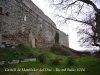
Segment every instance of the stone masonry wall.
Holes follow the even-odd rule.
[[[0,0],[0,7],[2,7],[2,14],[0,14],[0,38],[2,38],[2,40],[0,40],[2,42],[14,43],[15,44],[24,43],[24,44],[32,47],[47,48],[51,47],[55,42],[54,38],[55,36],[56,31],[59,32],[60,38],[59,43],[60,41],[60,44],[68,47],[69,46],[68,41],[68,36],[62,32],[57,29],[56,26],[53,21],[49,18],[30,0]]]

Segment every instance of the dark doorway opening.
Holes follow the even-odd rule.
[[[2,7],[0,7],[0,14],[2,14]]]

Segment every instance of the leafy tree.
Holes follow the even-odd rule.
[[[100,0],[50,0],[51,4],[53,4],[53,6],[54,6],[61,11],[55,16],[60,17],[62,23],[68,23],[68,21],[75,21],[79,23],[81,25],[85,25],[80,28],[78,26],[79,31],[77,32],[80,34],[84,34],[86,35],[82,35],[80,39],[81,44],[83,44],[87,46],[96,46],[100,47],[100,9],[96,6],[99,6]],[[64,13],[66,14],[61,14],[60,12]],[[83,29],[81,28],[84,27]],[[86,37],[83,37],[84,36]]]
[[[59,44],[59,34],[60,33],[56,32],[55,37],[55,44]]]

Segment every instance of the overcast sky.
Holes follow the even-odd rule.
[[[57,25],[57,23],[55,19],[53,14],[52,16],[53,12],[56,12],[48,6],[47,2],[44,2],[44,0],[32,0],[45,14],[46,15],[50,17],[56,24],[57,28],[69,35],[69,44],[70,48],[72,48],[76,50],[83,50],[87,49],[85,48],[80,47],[78,41],[77,43],[78,40],[76,32],[76,29],[77,25],[76,27],[75,22],[71,22],[70,25],[72,26],[63,25],[59,25],[61,26]]]

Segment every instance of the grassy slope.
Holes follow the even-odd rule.
[[[30,52],[30,49],[28,47],[24,46],[21,47],[19,46],[15,48],[0,48],[0,61],[5,60],[5,61],[9,59],[18,59],[22,57],[24,58],[28,56]]]
[[[53,53],[48,50],[41,49],[35,48],[30,48],[26,47],[28,48],[24,47],[26,48],[17,48],[13,50],[12,49],[8,49],[4,50],[0,49],[0,59],[3,60],[3,59],[8,60],[8,58],[13,58],[14,60],[14,58],[18,59],[23,56],[25,57],[29,55],[28,54],[31,52],[35,52],[34,53],[36,57],[40,54],[44,53],[47,57],[46,59],[47,59],[46,63],[45,64],[41,64],[38,60],[35,62],[20,63],[18,64],[12,65],[8,65],[0,66],[0,75],[5,75],[3,74],[7,75],[10,74],[19,75],[17,74],[22,75],[26,75],[31,72],[25,72],[27,71],[23,72],[22,71],[18,72],[6,72],[4,71],[6,67],[7,68],[17,68],[15,69],[20,68],[20,69],[24,68],[28,69],[29,68],[37,68],[35,69],[44,68],[48,68],[53,70],[55,71],[47,71],[37,72],[40,73],[36,75],[100,75],[100,71],[99,73],[100,67],[99,68],[100,64],[100,58],[89,57],[85,57],[77,58],[76,57],[75,64],[74,66],[67,66],[65,62],[67,61],[65,60],[69,57],[58,55]],[[56,68],[63,68],[61,69],[66,68],[66,69],[70,68],[75,68],[73,69],[81,68],[85,68],[86,70],[85,72],[75,71],[64,71],[66,72],[60,71],[59,72],[54,70],[56,70]],[[61,62],[61,64],[57,66],[53,65],[51,65],[50,60],[56,58],[56,57],[59,58],[63,59],[59,62]],[[15,50],[17,53],[18,54],[14,54]]]

